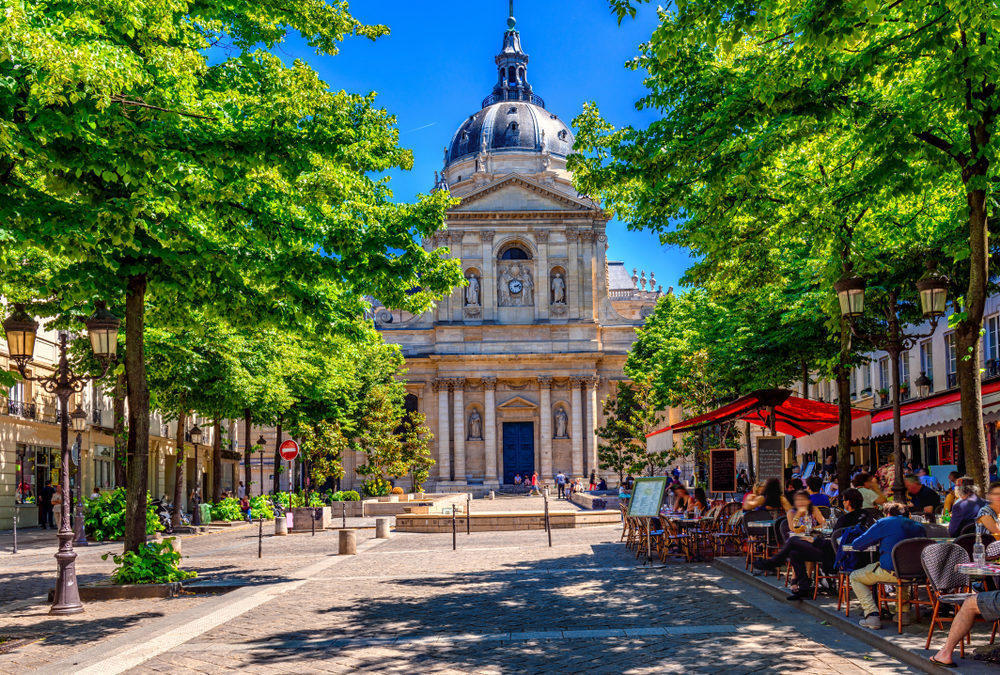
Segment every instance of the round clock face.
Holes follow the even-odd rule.
[[[509,289],[512,293],[517,294],[521,292],[523,287],[521,280],[513,280],[509,282]]]

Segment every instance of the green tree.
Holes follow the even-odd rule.
[[[621,485],[627,474],[640,472],[649,459],[647,455],[646,435],[656,429],[662,421],[653,402],[652,387],[646,383],[618,382],[615,395],[604,401],[603,406],[605,424],[595,431],[604,442],[598,444],[598,460],[601,467],[615,472]]]
[[[331,91],[304,62],[287,65],[270,53],[294,32],[323,54],[332,55],[348,34],[372,38],[386,34],[386,27],[361,25],[343,3],[306,0],[287,6],[272,2],[202,3],[132,0],[114,4],[85,0],[68,12],[53,3],[5,3],[0,39],[0,108],[4,122],[0,140],[0,235],[16,257],[35,248],[61,262],[28,293],[34,298],[56,298],[60,317],[72,314],[95,298],[124,299],[125,365],[128,395],[128,524],[125,547],[134,551],[144,539],[140,506],[146,491],[150,397],[145,364],[145,325],[147,300],[205,309],[236,323],[337,330],[364,312],[364,295],[376,296],[388,305],[419,313],[461,280],[461,270],[440,251],[425,251],[419,242],[439,227],[450,197],[439,193],[410,204],[396,204],[381,174],[413,165],[410,153],[400,148],[393,117],[374,106],[374,97]],[[224,53],[209,48],[220,43],[229,47]]]

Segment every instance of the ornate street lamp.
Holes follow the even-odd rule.
[[[833,285],[838,297],[842,316],[849,319],[857,318],[863,315],[866,283],[861,277],[850,273],[850,268],[846,267],[844,276]]]
[[[941,318],[945,313],[949,278],[930,269],[921,279],[916,282],[916,286],[919,292],[922,311],[924,317],[930,319]]]
[[[921,372],[921,374],[914,383],[918,390],[919,395],[922,397],[928,396],[933,385],[932,379],[928,378],[925,372]]]
[[[17,304],[13,313],[3,324],[9,354],[22,377],[27,381],[37,382],[44,390],[56,396],[62,413],[59,418],[61,430],[61,461],[60,492],[62,507],[58,534],[59,546],[55,556],[58,564],[54,600],[49,614],[62,615],[83,612],[76,579],[75,562],[77,555],[73,549],[74,534],[70,516],[70,449],[68,440],[72,415],[66,414],[71,396],[84,390],[90,377],[74,374],[70,369],[68,355],[69,332],[64,330],[59,332],[59,360],[55,373],[48,376],[28,376],[26,369],[33,356],[38,323],[27,312],[24,305]],[[94,354],[102,364],[101,378],[107,371],[115,353],[120,321],[100,305],[95,315],[85,320]],[[99,334],[96,340],[89,332],[92,326]]]
[[[77,405],[76,409],[70,414],[71,428],[76,434],[75,446],[78,460],[76,468],[74,511],[74,525],[75,539],[74,546],[86,546],[90,543],[86,540],[83,509],[82,470],[83,461],[82,456],[82,433],[87,429],[87,415],[81,406]]]
[[[266,440],[262,434],[257,438],[256,444],[257,448],[260,453],[260,493],[262,497],[265,494],[264,485],[264,448],[266,444]],[[249,485],[246,489],[249,495]]]
[[[203,437],[203,432],[196,423],[189,431],[189,436],[194,447],[195,453],[194,457],[195,465],[195,481],[193,501],[194,508],[192,521],[195,526],[202,526],[200,513],[201,493],[201,474],[198,453],[199,446]]]
[[[900,355],[910,349],[920,340],[934,334],[938,321],[945,314],[947,278],[929,270],[916,284],[920,297],[923,315],[932,322],[928,333],[917,335],[904,333],[900,323],[898,294],[896,290],[889,290],[885,316],[887,331],[860,333],[855,322],[863,315],[865,280],[853,274],[850,264],[845,264],[843,277],[833,285],[838,297],[842,317],[849,322],[853,335],[866,338],[876,346],[889,354],[891,366],[893,426],[893,445],[895,476],[893,491],[896,501],[904,502],[905,494],[902,472],[902,446],[900,396]],[[925,380],[929,391],[929,380],[924,375],[915,382],[925,396],[921,381]]]

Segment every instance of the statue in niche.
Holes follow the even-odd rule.
[[[469,440],[482,440],[482,422],[481,417],[477,410],[473,409],[469,417],[468,424],[468,430],[469,428],[468,436]]]
[[[567,438],[568,436],[567,430],[568,422],[568,417],[562,406],[559,406],[556,410],[554,419],[555,423],[555,438]]]
[[[468,278],[468,285],[465,292],[465,302],[467,306],[480,306],[480,283],[478,278],[475,274],[471,274]]]
[[[554,276],[551,282],[552,304],[560,305],[566,303],[566,286],[561,274],[558,271]]]

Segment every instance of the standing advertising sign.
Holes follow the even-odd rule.
[[[719,448],[710,450],[709,467],[709,493],[737,493],[736,456],[737,451],[733,449]]]
[[[647,477],[636,479],[632,493],[628,515],[635,517],[659,517],[664,491],[668,482],[666,477]]]
[[[777,478],[784,486],[784,464],[785,442],[784,436],[762,436],[758,438],[756,476],[758,481],[766,481],[772,478]]]

